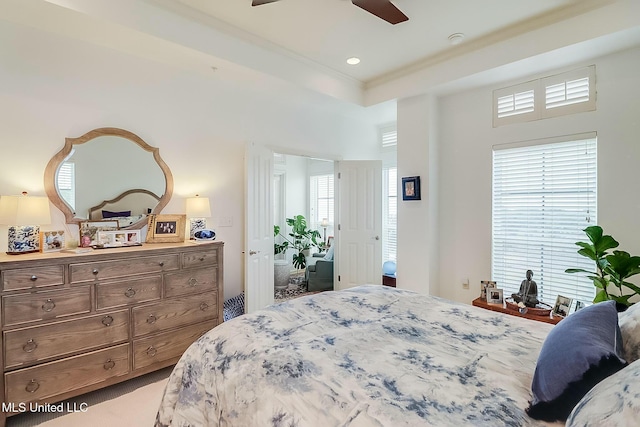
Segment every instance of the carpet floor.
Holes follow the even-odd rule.
[[[27,412],[7,418],[7,427],[31,427],[35,426],[54,427],[148,427],[153,426],[157,412],[168,377],[173,367],[169,367],[164,369],[65,401],[64,408],[86,408],[85,412],[37,412],[31,413]]]

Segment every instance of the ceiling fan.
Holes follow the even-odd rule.
[[[353,4],[378,17],[394,25],[408,20],[409,18],[388,0],[350,0]],[[252,0],[252,6],[257,6],[278,1],[280,0]]]

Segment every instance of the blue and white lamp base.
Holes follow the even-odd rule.
[[[40,229],[39,226],[10,226],[8,229],[8,247],[7,254],[21,254],[35,252],[39,252],[39,233]]]
[[[195,234],[198,230],[202,230],[206,229],[206,220],[203,218],[191,218],[190,221],[190,239],[195,239],[194,233]]]

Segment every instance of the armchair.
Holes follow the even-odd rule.
[[[305,271],[305,279],[307,283],[307,287],[309,292],[318,291],[333,290],[333,251],[331,247],[325,256],[325,254],[314,254],[311,260],[309,261]]]

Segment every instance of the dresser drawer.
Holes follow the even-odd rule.
[[[182,326],[207,320],[216,318],[218,311],[216,305],[216,292],[205,294],[201,294],[175,299],[165,299],[162,303],[133,308],[133,332],[135,338],[153,332],[163,331],[170,328]]]
[[[143,368],[155,364],[174,360],[176,361],[193,342],[216,325],[215,321],[211,321],[185,327],[171,332],[161,333],[148,338],[139,339],[134,341],[133,350],[134,364],[133,362],[134,370]]]
[[[205,291],[210,291],[216,289],[217,285],[217,268],[212,268],[191,269],[173,273],[169,273],[164,276],[165,286],[165,296],[169,297],[195,293]]]
[[[71,283],[77,283],[98,280],[126,277],[137,275],[155,273],[160,273],[166,271],[177,270],[179,267],[179,259],[177,254],[170,254],[166,255],[147,257],[135,257],[130,259],[72,264],[69,266]]]
[[[99,283],[96,287],[96,297],[98,309],[128,305],[159,299],[161,294],[162,277],[159,275],[154,276],[135,278],[125,281]]]
[[[182,254],[182,267],[185,268],[204,266],[213,266],[217,265],[217,259],[218,255],[217,250],[218,249],[214,248],[213,249],[205,250],[198,252],[187,252]]]
[[[73,320],[62,321],[41,326],[12,330],[4,333],[5,355],[4,362],[6,368],[14,368],[24,364],[29,364],[54,357],[67,355],[125,341],[129,338],[129,315],[127,309]]]
[[[54,266],[33,267],[31,268],[6,270],[1,272],[3,288],[5,290],[10,290],[27,289],[35,287],[42,287],[60,285],[64,283],[64,265],[56,265]]]
[[[45,399],[84,387],[99,383],[113,377],[125,375],[129,372],[129,343],[118,346],[28,368],[15,371],[5,374],[6,402],[27,402]]]
[[[13,325],[33,321],[51,319],[78,314],[87,313],[91,310],[90,290],[89,286],[76,287],[78,288],[52,291],[43,291],[32,293],[7,296],[3,296],[2,300],[4,320],[4,325]]]

